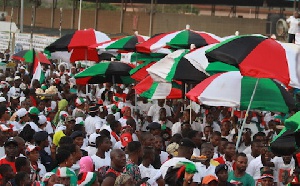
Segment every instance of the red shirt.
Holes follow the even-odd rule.
[[[2,158],[4,159],[0,159],[0,165],[5,164],[9,164],[12,168],[14,172],[15,174],[16,172],[15,162],[11,162],[7,160],[5,159],[7,158]]]

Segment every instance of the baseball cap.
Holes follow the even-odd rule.
[[[40,147],[33,145],[29,145],[27,146],[25,151],[28,152],[33,152],[31,151],[35,150],[39,151],[40,149]]]
[[[218,174],[221,170],[225,170],[228,171],[228,166],[225,164],[219,164],[215,169],[215,174]]]
[[[180,141],[179,146],[181,146],[193,148],[195,148],[196,147],[194,143],[194,142],[187,138],[184,138]]]
[[[29,113],[32,115],[39,115],[40,113],[40,112],[37,107],[30,107],[29,109]]]
[[[38,131],[40,132],[36,132],[33,136],[34,140],[39,142],[42,141],[46,140],[48,137],[48,133],[45,131]]]
[[[90,145],[91,146],[95,146],[96,144],[96,138],[100,136],[100,134],[94,133],[92,133],[89,137],[88,141]]]
[[[120,136],[120,140],[123,147],[125,147],[129,144],[128,143],[133,141],[132,136],[130,133],[124,133]]]
[[[27,113],[27,110],[24,108],[20,108],[22,109],[19,109],[16,113],[19,118],[20,118],[24,117]]]
[[[161,125],[157,122],[153,122],[149,124],[148,125],[146,128],[148,130],[152,129],[153,130],[157,129],[161,129]]]
[[[11,98],[14,99],[18,99],[20,96],[20,94],[16,93],[12,95]]]
[[[45,124],[47,121],[47,120],[46,116],[42,115],[38,116],[39,118],[38,123],[41,125]]]
[[[5,97],[0,97],[0,102],[6,102],[7,101]]]
[[[16,142],[13,138],[10,138],[5,142],[4,147],[10,146],[8,145],[12,144],[16,146],[18,146],[17,140]]]
[[[80,97],[81,98],[77,98],[75,101],[76,104],[78,105],[82,105],[85,101],[85,99]]]
[[[76,121],[74,117],[72,116],[68,116],[65,118],[65,122],[74,121]]]
[[[22,78],[19,76],[15,76],[14,80],[20,80]]]
[[[78,125],[76,124],[83,125],[84,125],[84,121],[82,117],[77,117],[75,120],[75,124]]]
[[[217,177],[216,177],[212,175],[208,175],[204,177],[202,181],[202,184],[208,184],[213,181],[218,181]]]

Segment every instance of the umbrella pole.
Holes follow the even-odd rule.
[[[189,104],[190,106],[190,111],[189,109],[190,114],[189,112],[190,117],[189,115],[190,125],[192,124],[192,101],[191,99]],[[192,88],[192,84],[190,84],[190,87],[189,92]]]
[[[251,96],[249,104],[247,109],[245,115],[241,128],[239,132],[238,137],[236,144],[236,150],[237,152],[238,148],[241,138],[244,127],[246,122],[246,117],[247,119],[248,115],[253,99],[256,92],[257,87],[259,80],[259,78],[257,78],[257,80]]]

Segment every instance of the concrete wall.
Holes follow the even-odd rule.
[[[266,20],[258,19],[237,18],[210,16],[200,15],[202,16],[175,14],[166,14],[156,13],[153,17],[153,27],[152,32],[153,34],[158,33],[181,29],[184,29],[186,24],[191,25],[191,29],[196,30],[210,32],[220,36],[225,36],[234,34],[237,29],[242,34],[248,34],[255,33],[266,34]],[[149,34],[150,17],[149,13],[138,12],[140,13],[126,12],[124,16],[124,22],[123,33],[132,34],[136,27],[140,34],[147,35]],[[120,33],[120,12],[105,11],[99,10],[98,21],[98,27],[94,29],[111,34]],[[36,26],[51,28],[51,9],[38,8],[36,12]],[[81,29],[86,28],[95,28],[95,10],[84,10],[82,13]],[[63,19],[62,28],[67,29],[72,28],[72,9],[63,10]],[[30,26],[32,10],[30,9],[24,9],[24,24]],[[54,28],[59,28],[59,22],[60,16],[59,9],[55,9]],[[78,19],[78,9],[75,12],[74,28],[77,29]],[[14,21],[18,22],[17,16],[15,16]],[[10,8],[6,9],[10,11]]]

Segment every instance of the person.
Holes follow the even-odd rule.
[[[0,21],[6,21],[5,15],[6,14],[2,13],[0,19]]]
[[[247,155],[248,161],[249,163],[253,160],[259,156],[260,156],[261,152],[261,148],[263,145],[261,141],[259,140],[255,140],[251,142],[251,153],[249,154],[244,153]]]
[[[227,181],[228,177],[228,166],[225,164],[219,164],[215,169],[215,175],[217,176],[218,180],[218,186],[234,186],[233,184]]]
[[[19,157],[17,158],[16,159],[16,170],[17,174],[19,172],[25,172],[29,174],[31,174],[31,172],[30,161],[25,157]]]
[[[15,177],[15,182],[16,186],[31,186],[32,184],[32,180],[31,182],[30,175],[28,173],[24,172],[18,172]]]
[[[59,182],[58,178],[55,173],[51,172],[47,172],[41,180],[42,185],[47,186],[55,186],[53,185]]]
[[[45,166],[38,161],[39,159],[39,150],[40,150],[38,146],[32,145],[28,145],[26,149],[26,153],[28,160],[29,158],[30,164],[30,165],[33,175],[34,178],[33,181],[38,181],[43,177],[46,172]]]
[[[96,145],[96,139],[99,135],[100,137],[100,134],[94,133],[93,133],[89,136],[88,141],[88,145],[84,150],[88,152],[88,156],[92,156],[92,155],[96,154],[97,150]]]
[[[165,105],[165,99],[159,99],[158,98],[157,103],[153,104],[149,109],[149,110],[147,114],[147,121],[150,123],[154,121],[159,121],[159,116],[160,116],[159,112],[161,108],[165,108],[166,109],[166,113],[167,119],[171,121],[173,120],[171,116],[172,116],[171,111],[169,107]]]
[[[216,161],[220,163],[221,164],[226,164],[229,168],[229,170],[233,170],[234,159],[235,151],[235,143],[231,142],[228,142],[227,147],[226,145],[224,156],[220,156],[220,157],[213,159]]]
[[[242,153],[238,153],[236,156],[236,166],[235,170],[229,172],[228,177],[228,182],[238,185],[238,184],[242,184],[244,186],[254,186],[255,184],[255,182],[253,178],[247,172],[246,174],[246,170],[248,162],[246,154]]]
[[[110,138],[106,136],[100,136],[96,138],[96,141],[97,153],[91,156],[92,159],[95,166],[95,170],[97,170],[102,167],[105,166],[110,166],[111,159],[110,158],[109,152],[111,149],[112,148]]]
[[[274,184],[274,178],[272,174],[272,171],[265,171],[261,174],[263,175],[260,177],[261,182],[260,180],[261,186],[273,186]]]
[[[18,148],[18,144],[13,138],[9,138],[5,143],[5,152],[6,156],[0,159],[0,165],[5,164],[7,164],[11,166],[13,170],[14,173],[16,173],[15,160],[17,154]]]
[[[12,132],[11,128],[4,124],[0,124],[0,158],[4,156],[5,156],[5,142],[8,140],[11,130]],[[0,108],[0,116],[1,114],[1,106]]]
[[[79,173],[87,172],[91,172],[95,171],[94,162],[93,164],[93,159],[89,156],[85,156],[81,158],[79,162],[80,168]]]
[[[178,151],[178,156],[176,157],[174,157],[167,161],[161,166],[160,170],[162,173],[164,179],[167,173],[167,169],[168,171],[169,167],[174,166],[179,162],[188,162],[194,164],[190,159],[193,153],[193,149],[195,148],[195,144],[189,139],[188,138],[184,138],[180,141]]]
[[[131,176],[125,173],[123,173],[119,175],[116,179],[114,186],[130,186],[134,185],[134,182]]]
[[[157,122],[151,122],[151,124],[150,122],[146,128],[148,130],[149,130],[150,133],[154,135],[152,136],[156,136],[156,135],[160,136],[161,134],[161,124],[160,124]]]
[[[114,185],[117,177],[121,175],[126,164],[126,158],[125,153],[123,150],[119,149],[113,149],[110,154],[111,161],[111,165],[109,169],[107,170],[105,179],[103,180],[102,185],[103,186],[110,186]]]
[[[295,168],[295,161],[291,154],[288,156],[274,157],[271,161],[274,165],[274,181],[279,185],[285,185],[290,182],[290,178],[292,175],[291,170],[294,170]]]
[[[112,145],[113,147],[116,143],[116,142],[120,141],[120,135],[122,127],[120,122],[115,120],[112,121],[108,124],[110,124],[111,132],[110,131]],[[114,115],[110,115],[111,117]]]
[[[101,119],[98,115],[99,109],[99,107],[94,104],[91,104],[89,107],[89,116],[85,119],[84,124],[85,122],[85,127],[87,135],[89,136],[96,131],[96,133],[99,133],[102,126]]]
[[[55,133],[53,137],[53,142],[57,147],[60,140],[63,136],[70,136],[72,134],[75,123],[75,118],[71,116],[67,116],[65,119],[65,128],[62,130],[60,130],[56,132]]]
[[[160,160],[160,161],[162,164],[168,160],[169,154],[161,149],[163,149],[163,140],[161,136],[155,135],[154,138],[154,144],[155,152],[158,156],[159,154]]]
[[[295,34],[298,33],[299,33],[299,13],[296,11],[295,10],[292,16],[291,16],[286,20],[289,25],[288,34],[288,43],[294,43],[295,41]]]
[[[15,176],[15,174],[12,169],[10,165],[8,164],[1,164],[0,167],[1,183],[1,185],[12,185],[11,181]]]
[[[221,133],[218,131],[214,131],[211,135],[210,141],[214,148],[214,153],[217,153],[218,151],[218,146],[220,142],[221,138]]]
[[[134,183],[139,183],[141,180],[141,174],[138,165],[140,159],[142,158],[143,154],[142,147],[140,143],[141,142],[133,141],[131,142],[129,142],[127,147],[126,149],[128,153],[128,157],[125,168],[126,173],[132,176]]]
[[[196,146],[196,148],[194,148],[193,152],[193,156],[200,156],[200,151],[202,143],[201,137],[202,139],[202,133],[198,131],[194,130],[191,130],[188,134],[188,138],[192,140]]]
[[[154,157],[155,151],[153,147],[144,147],[143,149],[143,153],[142,162],[139,166],[140,171],[142,179],[148,177],[147,183],[151,184],[149,185],[161,186],[165,185],[165,182],[159,169],[154,169],[154,167],[150,164],[154,161]]]

